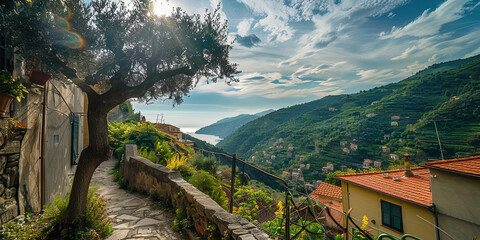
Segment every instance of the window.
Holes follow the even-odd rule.
[[[395,230],[403,233],[402,211],[401,206],[387,202],[381,199],[382,224],[382,225],[386,226]]]
[[[59,135],[58,134],[54,134],[53,139],[54,144],[58,144],[59,142]]]

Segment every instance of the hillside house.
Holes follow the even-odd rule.
[[[432,200],[430,192],[429,173],[428,169],[424,167],[411,169],[414,175],[413,177],[405,177],[404,170],[395,170],[352,174],[338,175],[337,178],[341,180],[342,186],[342,195],[343,211],[346,212],[352,209],[351,216],[357,219],[362,219],[365,215],[370,220],[369,225],[379,229],[398,238],[405,234],[409,234],[424,239],[435,239],[435,228],[430,224],[435,222],[434,218]],[[348,231],[352,233],[354,226],[350,225]]]
[[[305,168],[308,170],[309,168],[310,170],[310,164],[306,164]]]
[[[286,155],[288,157],[292,157],[292,152],[287,152]]]
[[[336,111],[336,108],[334,107],[329,107],[329,111]]]
[[[305,168],[305,164],[300,164],[299,167],[301,168]]]
[[[385,134],[384,136],[384,140],[390,140],[390,134]]]
[[[430,185],[433,202],[438,213],[438,226],[450,235],[458,239],[474,239],[474,236],[479,236],[480,230],[480,210],[479,206],[480,200],[480,156],[474,157],[432,162],[428,162],[423,165],[430,170]],[[440,239],[449,239],[449,236],[440,231]]]
[[[358,145],[354,143],[350,143],[350,149],[353,153],[354,152],[358,150]]]
[[[273,164],[272,163],[271,161],[267,160],[266,159],[266,164],[269,165]]]
[[[334,171],[334,165],[332,163],[328,162],[326,165],[326,166],[330,171]]]
[[[251,157],[252,162],[254,162],[258,159],[254,156]]]
[[[304,155],[300,155],[299,157],[299,161],[303,161],[305,157]]]
[[[340,141],[340,146],[345,147],[348,143],[348,141]]]
[[[287,177],[287,178],[291,176],[290,172],[284,171],[283,170],[282,175],[283,177]]]
[[[391,120],[399,120],[402,118],[399,116],[391,116]]]
[[[342,210],[343,205],[342,204],[342,188],[325,182],[320,182],[316,188],[313,192],[309,194],[309,197],[318,201],[327,206],[338,210]],[[344,218],[343,220],[344,215],[338,211],[332,210],[330,212],[333,218],[339,223],[344,223]],[[338,227],[328,214],[326,214],[326,224],[328,228],[332,228],[337,229]]]
[[[399,126],[399,123],[395,121],[392,121],[391,124],[391,126],[396,126],[394,127]]]
[[[367,119],[368,118],[376,116],[378,114],[372,113],[368,113],[370,114],[366,114]]]
[[[382,148],[382,152],[387,153],[391,152],[390,151],[390,148],[386,146],[383,146]]]
[[[341,171],[347,171],[347,166],[343,165],[341,166],[339,167],[341,167]]]
[[[371,159],[364,159],[363,163],[363,167],[364,169],[368,169],[372,167],[371,166],[373,162]]]
[[[378,101],[374,101],[370,104],[373,105],[378,104],[380,102]]]
[[[271,160],[275,160],[276,158],[276,156],[275,155],[271,155],[270,159],[271,157]]]
[[[342,151],[348,154],[350,153],[350,149],[348,148],[343,148]]]
[[[325,174],[329,174],[327,173],[331,172],[329,168],[327,167],[322,167],[322,173]]]
[[[399,160],[399,156],[396,154],[390,154],[390,158],[394,160]]]
[[[373,164],[374,168],[381,168],[382,162],[380,161],[374,161]]]

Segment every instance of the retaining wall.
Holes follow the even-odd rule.
[[[268,235],[260,231],[257,227],[240,216],[228,213],[207,195],[203,193],[183,179],[179,172],[173,171],[161,165],[152,163],[150,160],[137,156],[137,145],[126,145],[125,150],[124,158],[121,163],[121,167],[120,172],[121,176],[127,180],[128,186],[133,187],[138,191],[153,194],[158,194],[163,197],[167,197],[171,199],[175,208],[185,207],[189,218],[193,221],[197,233],[203,235],[211,223],[215,224],[224,238],[228,239],[255,240],[255,239],[264,240],[269,239]]]

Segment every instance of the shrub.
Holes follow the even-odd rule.
[[[223,191],[219,180],[214,177],[207,172],[202,170],[200,170],[193,174],[193,176],[187,181],[190,183],[202,192],[208,195],[216,202],[225,209],[226,209],[227,200],[225,192]]]
[[[192,221],[187,218],[187,212],[185,207],[181,207],[183,208],[179,208],[175,211],[176,215],[174,221],[174,223],[173,230],[178,231],[183,230],[181,229],[191,228],[193,225]]]
[[[172,170],[177,170],[181,168],[182,166],[186,165],[188,159],[186,156],[179,154],[174,154],[172,158],[168,159],[167,158],[167,163],[166,167]]]
[[[90,188],[87,197],[87,204],[85,220],[85,230],[66,232],[61,233],[57,231],[59,225],[63,224],[67,217],[67,207],[70,195],[70,192],[63,198],[54,195],[54,203],[46,206],[43,214],[33,221],[30,220],[30,216],[26,215],[26,221],[19,223],[8,223],[4,225],[0,235],[0,239],[24,239],[28,240],[32,239],[59,239],[60,235],[64,239],[84,239],[89,240],[104,239],[113,232],[106,210],[106,201],[101,195],[95,192],[96,188]]]
[[[212,174],[216,174],[217,168],[216,161],[215,157],[211,156],[210,157],[206,157],[202,154],[198,153],[193,156],[193,161],[192,165],[198,170],[203,170],[208,172]]]

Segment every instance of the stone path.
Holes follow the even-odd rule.
[[[129,239],[156,240],[177,240],[188,239],[188,237],[178,232],[173,231],[173,216],[168,216],[162,213],[162,211],[154,207],[155,203],[148,196],[137,193],[132,193],[119,187],[113,180],[112,169],[117,161],[112,159],[101,164],[96,170],[91,181],[100,187],[98,192],[102,194],[107,201],[108,212],[114,229],[113,233],[107,240]]]

